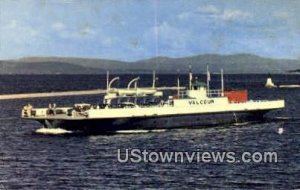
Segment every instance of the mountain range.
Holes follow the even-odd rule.
[[[277,59],[262,57],[251,54],[237,54],[229,55],[207,54],[178,58],[163,57],[163,56],[131,62],[113,60],[69,57],[28,57],[11,60],[0,60],[0,74],[95,74],[104,73],[108,70],[114,73],[149,73],[155,70],[159,73],[177,73],[177,71],[184,73],[187,71],[190,64],[194,73],[205,73],[207,64],[212,72],[218,72],[222,67],[225,73],[237,74],[238,73],[284,73],[296,71],[299,71],[300,67],[300,59]]]

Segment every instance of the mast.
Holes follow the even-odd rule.
[[[106,80],[107,80],[106,83],[107,81],[106,88],[108,92],[109,84],[109,71],[107,71]]]
[[[223,73],[223,69],[221,69],[221,96],[224,96],[224,82]]]
[[[210,84],[210,76],[209,67],[207,63],[207,93],[209,96]]]
[[[138,80],[136,80],[134,84],[134,87],[137,91],[137,86]]]
[[[192,78],[193,78],[191,69],[191,65],[189,65],[189,90],[193,89],[192,88]]]
[[[156,82],[155,70],[153,70],[153,79],[152,88],[155,88]]]
[[[179,70],[177,70],[177,98],[181,97],[180,96],[180,81],[179,74]]]

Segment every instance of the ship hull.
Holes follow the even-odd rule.
[[[45,127],[50,128],[62,128],[71,131],[78,131],[86,133],[113,133],[117,131],[132,130],[152,130],[161,129],[184,128],[199,128],[219,125],[223,125],[235,123],[252,122],[256,122],[264,120],[263,115],[269,110],[262,110],[264,111],[230,112],[210,113],[206,114],[172,115],[160,117],[159,116],[151,117],[138,117],[124,118],[102,119],[93,119],[71,120],[62,120],[58,119],[52,120],[39,120]]]

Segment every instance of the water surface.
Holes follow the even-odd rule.
[[[42,135],[34,132],[41,127],[39,123],[21,120],[19,116],[22,106],[28,103],[38,106],[45,106],[54,102],[58,105],[70,105],[81,102],[94,103],[99,102],[101,98],[97,96],[67,97],[1,101],[0,106],[0,189],[94,189],[127,188],[133,189],[148,188],[168,188],[229,189],[237,188],[242,189],[293,189],[300,188],[300,150],[299,146],[300,124],[300,89],[264,89],[266,75],[225,75],[225,88],[248,88],[251,99],[277,99],[284,98],[286,102],[286,109],[270,113],[266,116],[271,119],[269,122],[239,126],[221,126],[203,129],[185,129],[147,133],[119,134],[110,136],[94,135],[87,136],[81,135]],[[142,150],[161,151],[233,151],[237,153],[262,151],[274,151],[278,153],[278,163],[187,163],[119,163],[117,159],[117,149],[125,150],[127,148],[137,148]],[[0,76],[0,92],[3,94],[16,93],[94,89],[101,89],[106,86],[105,75],[15,76]],[[300,75],[275,75],[272,80],[278,84],[300,84]],[[176,85],[176,75],[159,75],[159,86]],[[140,86],[150,86],[152,81],[150,75],[143,75],[140,82]],[[122,75],[119,86],[126,86],[127,82],[137,75]],[[219,76],[215,75],[211,78],[215,81],[211,86],[219,88]],[[278,116],[290,118],[284,121],[271,120]],[[187,83],[187,76],[182,76],[182,83]],[[283,134],[278,133],[279,128],[283,128]],[[205,80],[204,76],[199,76],[200,79]]]

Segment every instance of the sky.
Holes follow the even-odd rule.
[[[182,57],[208,53],[221,54],[250,53],[265,57],[299,59],[300,55],[300,1],[296,0],[157,0],[0,0],[0,59],[13,59],[30,56],[53,56],[99,58],[128,61],[134,61],[149,58],[156,56]]]

